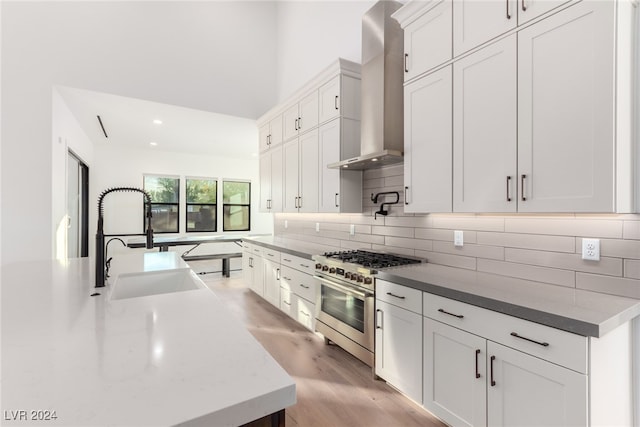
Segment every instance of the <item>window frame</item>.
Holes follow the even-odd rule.
[[[155,206],[175,206],[177,215],[176,222],[176,231],[159,231],[155,229],[153,230],[154,234],[172,234],[179,233],[180,229],[179,225],[180,221],[180,210],[181,176],[176,175],[152,173],[143,173],[143,188],[146,192],[147,190],[145,186],[147,177],[164,178],[176,179],[178,183],[177,190],[177,202],[151,202],[150,206],[152,213]],[[144,200],[145,209],[143,211],[143,233],[146,229],[146,200]]]
[[[227,179],[223,178],[222,181],[221,191],[222,193],[222,232],[242,232],[251,231],[251,190],[252,184],[251,180],[241,179]],[[247,207],[248,216],[247,225],[247,229],[237,230],[227,230],[225,227],[225,211],[228,205],[229,207],[236,206]],[[245,183],[249,186],[248,191],[248,196],[249,198],[248,203],[225,203],[224,189],[224,185],[226,182],[241,183]]]
[[[219,188],[218,183],[221,181],[217,178],[211,177],[204,177],[186,176],[185,181],[185,233],[214,233],[218,232],[218,201],[219,197],[218,196]],[[216,203],[191,203],[188,201],[187,190],[189,180],[214,181],[216,188]],[[213,224],[213,230],[189,230],[189,206],[212,206],[215,214],[215,220]]]

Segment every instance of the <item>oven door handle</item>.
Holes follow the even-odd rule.
[[[364,292],[358,291],[354,289],[340,284],[333,281],[317,275],[314,275],[313,277],[331,288],[338,290],[346,294],[364,299],[365,298],[374,296],[374,294],[370,292]]]

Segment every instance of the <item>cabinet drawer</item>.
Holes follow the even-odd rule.
[[[588,341],[586,337],[581,336],[521,319],[428,293],[424,293],[424,315],[428,317],[507,346],[582,373],[587,373],[587,359]]]
[[[280,263],[280,260],[281,256],[280,252],[269,248],[263,247],[262,248],[262,252],[261,256],[266,259],[272,262],[279,263]]]
[[[312,260],[292,255],[285,253],[281,253],[281,264],[284,266],[288,266],[292,268],[303,272],[309,274],[313,274],[315,262]]]
[[[315,304],[297,296],[293,295],[291,300],[295,299],[295,303],[296,313],[296,320],[304,326],[309,329],[313,331],[315,330]]]
[[[280,309],[292,318],[296,318],[296,312],[297,308],[295,304],[296,300],[292,296],[291,292],[287,289],[281,286],[280,299]]]
[[[418,314],[422,314],[422,291],[410,288],[387,281],[376,279],[376,299],[378,299],[394,305],[414,312]]]
[[[281,270],[281,286],[298,295],[310,301],[315,301],[316,295],[316,288],[315,281],[311,275],[299,271],[285,265],[282,265]]]

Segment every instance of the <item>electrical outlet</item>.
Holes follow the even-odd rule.
[[[590,239],[582,238],[582,259],[587,260],[600,261],[600,239]]]
[[[318,223],[316,223],[316,228],[315,226],[316,232],[320,232],[320,224]]]
[[[458,247],[462,247],[464,243],[463,240],[463,231],[457,230],[455,231],[454,232],[454,246]]]
[[[355,234],[355,226],[356,225],[352,224],[351,223],[349,232],[351,236],[354,236]]]
[[[284,228],[287,229],[288,229],[288,220],[285,220],[284,223]]]

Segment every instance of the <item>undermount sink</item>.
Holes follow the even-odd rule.
[[[112,300],[131,298],[153,295],[168,293],[180,292],[200,289],[204,288],[204,284],[190,268],[172,270],[130,273],[118,275],[114,283],[110,298]]]

